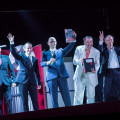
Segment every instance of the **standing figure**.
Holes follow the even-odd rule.
[[[12,103],[11,99],[12,101],[11,92],[11,86],[14,87],[16,86],[15,81],[15,73],[12,65],[10,61],[9,56],[5,55],[1,55],[1,47],[0,50],[0,115],[3,115],[2,107],[3,99],[3,94],[6,102],[7,108],[7,114],[8,114],[12,113],[11,108],[12,110],[11,106],[12,108]],[[9,75],[10,72],[11,78]]]
[[[80,105],[83,104],[84,97],[85,91],[86,89],[86,98],[87,98],[86,102],[89,103],[94,103],[95,101],[95,88],[98,83],[98,78],[97,73],[100,65],[99,64],[100,57],[100,53],[97,49],[93,47],[93,38],[90,36],[86,36],[84,39],[83,37],[84,45],[81,45],[76,48],[73,60],[73,64],[76,65],[77,65],[76,68],[73,78],[74,82],[75,93],[74,94],[74,103],[72,104],[76,105]],[[90,72],[85,72],[83,59],[85,59],[86,58],[92,58],[94,59],[95,69]]]
[[[15,58],[17,61],[19,65],[20,69],[18,72],[16,79],[16,81],[19,85],[20,90],[22,99],[23,101],[24,112],[25,112],[29,111],[28,104],[28,92],[29,92],[32,102],[34,110],[39,110],[38,98],[37,87],[37,83],[35,77],[35,72],[38,79],[38,89],[42,88],[41,87],[41,82],[39,73],[38,60],[38,59],[32,56],[31,57],[31,53],[33,49],[32,44],[28,42],[26,44],[25,42],[24,49],[25,53],[21,53],[19,54],[17,53],[15,48],[14,47],[14,37],[10,32],[7,37],[9,39],[10,43],[10,50],[12,54]]]
[[[112,44],[114,44],[114,37],[111,35],[106,35],[104,38],[104,34],[103,31],[100,31],[99,41],[99,45],[98,48],[100,51],[102,56],[102,60],[100,68],[100,74],[101,74],[105,77],[104,92],[104,101],[109,101],[112,99],[109,97],[114,96],[112,93],[113,90],[118,90],[117,92],[118,98],[119,100],[120,88],[120,47],[116,47]],[[104,48],[103,44],[105,41],[106,46]],[[111,86],[114,85],[114,87]]]
[[[68,77],[70,77],[65,67],[63,57],[67,55],[72,49],[73,48],[75,43],[69,43],[68,46],[63,49],[62,48],[56,49],[57,42],[55,38],[54,37],[50,37],[48,40],[49,50],[44,52],[43,53],[42,57],[41,64],[42,67],[46,67],[47,65],[47,72],[46,79],[50,92],[53,108],[59,107],[58,102],[58,86],[59,88],[61,93],[65,106],[71,106],[71,103],[69,91],[67,80]],[[73,38],[68,39],[71,41],[72,41],[75,39]],[[77,34],[75,33],[74,33],[75,35]]]

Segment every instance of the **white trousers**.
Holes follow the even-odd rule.
[[[86,97],[87,101],[86,99],[87,104],[94,103],[95,101],[95,86],[91,86],[93,85],[91,84],[89,79],[88,74],[83,74],[80,80],[74,80],[74,86],[75,90],[74,95],[74,101],[73,105],[79,105],[83,104],[84,95],[85,89],[86,86]]]

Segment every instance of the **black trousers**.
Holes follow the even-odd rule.
[[[23,104],[24,112],[25,112],[29,111],[28,102],[28,92],[29,92],[32,102],[34,110],[37,111],[35,110],[39,110],[38,97],[37,89],[37,85],[35,84],[31,84],[29,80],[28,79],[27,83],[23,84],[19,84],[20,92],[23,102]]]
[[[103,102],[103,75],[102,74],[98,74],[98,84],[95,88],[95,102]]]
[[[107,75],[106,73],[105,78],[104,93],[104,101],[110,101],[111,100],[110,97],[115,95],[112,94],[115,93],[111,91],[117,91],[115,92],[117,95],[119,100],[120,86],[120,69],[118,68],[115,69],[107,69]],[[112,86],[113,84],[114,86],[115,87]]]
[[[3,82],[2,85],[0,87],[0,115],[3,115],[2,107],[3,99],[3,95],[4,95],[7,107],[7,114],[10,114],[11,112],[12,103],[11,105],[12,101],[11,94],[11,87],[10,86],[6,86]]]

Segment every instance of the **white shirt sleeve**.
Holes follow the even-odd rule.
[[[99,41],[99,45],[102,45],[103,43],[103,41]]]

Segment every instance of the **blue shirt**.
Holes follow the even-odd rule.
[[[108,68],[119,68],[119,66],[120,68],[118,59],[115,49],[114,51],[114,46],[111,50],[109,49],[108,48],[109,55],[108,64]]]

